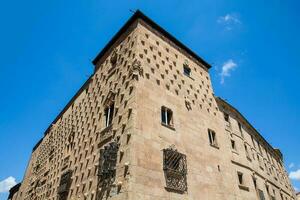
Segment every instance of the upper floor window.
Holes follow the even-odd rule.
[[[224,114],[224,120],[227,122],[229,122],[229,114],[225,113]]]
[[[231,148],[234,150],[236,150],[236,145],[235,140],[231,140]]]
[[[245,143],[244,146],[246,154],[246,157],[250,160],[251,160],[250,156],[247,145]]]
[[[105,113],[105,126],[107,127],[111,125],[112,123],[112,122],[114,115],[114,103],[111,104],[105,108],[104,115]]]
[[[183,67],[183,71],[184,75],[189,76],[190,78],[191,74],[191,70],[187,64],[184,64]]]
[[[208,133],[209,141],[211,146],[218,147],[218,145],[215,131],[214,131],[210,129],[208,129]]]
[[[161,120],[162,124],[173,127],[173,114],[172,110],[166,107],[162,106],[161,109]]]
[[[238,122],[238,126],[240,133],[244,132],[242,130],[242,126],[240,122]]]
[[[249,187],[247,187],[245,182],[244,177],[242,172],[237,172],[238,178],[239,188],[244,190],[249,191]]]
[[[243,174],[244,173],[239,172],[237,173],[238,177],[239,185],[244,185]]]

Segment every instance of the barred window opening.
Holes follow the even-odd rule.
[[[187,171],[187,166],[186,157],[184,154],[180,153],[176,150],[174,148],[170,147],[171,148],[164,149],[163,152],[163,158],[164,170],[166,181],[166,188],[172,190],[180,192],[184,192],[187,191],[187,177],[186,179]]]
[[[100,153],[99,172],[100,173],[98,173],[101,185],[107,185],[113,182],[115,178],[116,172],[117,157],[119,146],[116,142],[112,142],[108,144],[110,145],[105,146],[104,149],[102,149],[101,148]]]

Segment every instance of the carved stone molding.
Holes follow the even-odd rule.
[[[191,107],[192,104],[189,98],[187,97],[185,97],[185,105],[188,110],[192,110],[192,105]]]
[[[143,76],[143,69],[141,67],[141,62],[137,60],[134,60],[132,64],[132,66],[129,73],[130,73],[130,77],[131,75],[133,79],[138,79],[139,76]]]
[[[114,91],[110,90],[105,99],[103,104],[105,105],[103,106],[108,106],[112,103],[114,102],[116,93]]]
[[[112,53],[111,58],[110,56],[110,61],[113,66],[117,63],[118,54],[116,50],[115,49]]]

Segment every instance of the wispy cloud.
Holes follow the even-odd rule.
[[[220,16],[217,21],[220,24],[224,25],[226,30],[232,30],[233,26],[238,24],[242,24],[242,23],[236,14],[227,14],[223,16]]]
[[[237,68],[238,65],[231,59],[227,60],[227,61],[223,63],[222,68],[222,70],[220,74],[221,78],[221,83],[222,85],[225,81],[225,77],[229,77],[231,76],[231,72],[236,68]]]
[[[295,165],[294,163],[290,163],[288,167],[290,169],[296,166]]]
[[[7,178],[1,181],[0,182],[0,193],[4,193],[9,191],[9,189],[15,185],[16,185],[16,180],[15,178],[10,176],[10,177]]]
[[[299,169],[295,171],[291,171],[289,175],[289,177],[290,179],[300,181],[300,169]]]

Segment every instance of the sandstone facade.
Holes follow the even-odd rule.
[[[224,199],[228,200],[279,199],[288,200],[297,198],[284,168],[282,154],[267,142],[236,109],[220,98],[215,97],[209,74],[210,65],[199,57],[138,10],[93,61],[95,65],[95,71],[46,131],[43,137],[34,148],[21,187],[11,196],[16,200],[67,199],[98,200],[102,199],[121,200],[184,200],[215,200]]]

